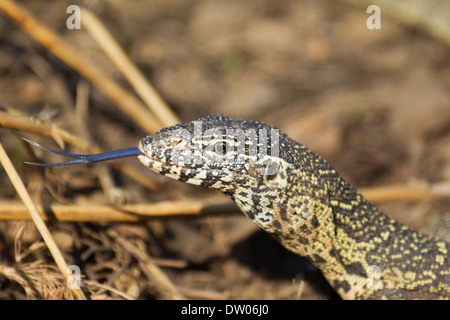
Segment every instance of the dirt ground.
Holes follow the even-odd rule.
[[[222,113],[235,118],[261,120],[276,126],[298,141],[320,154],[356,187],[450,181],[450,48],[421,32],[407,27],[382,13],[381,30],[368,30],[366,9],[337,1],[316,0],[250,1],[229,0],[137,1],[82,1],[76,3],[93,11],[182,121],[190,121],[209,113]],[[91,299],[168,299],[172,297],[154,274],[149,275],[143,261],[124,242],[132,245],[153,261],[182,297],[197,299],[339,299],[318,270],[305,259],[289,253],[243,215],[223,215],[211,217],[156,219],[133,223],[107,222],[49,222],[48,226],[69,265],[79,265],[87,282],[86,292]],[[23,116],[39,123],[51,123],[77,134],[82,133],[105,150],[133,147],[148,133],[78,74],[52,55],[9,19],[0,13],[0,111]],[[151,190],[108,166],[90,165],[41,169],[24,165],[23,161],[61,162],[61,157],[46,154],[30,148],[21,140],[22,136],[51,147],[58,148],[53,140],[25,130],[13,130],[2,125],[0,139],[36,203],[76,205],[85,204],[138,203],[188,199],[211,199],[221,203],[227,199],[219,193],[173,181],[149,172],[135,159],[123,159],[158,186],[157,191]],[[71,297],[52,258],[32,222],[4,220],[0,222],[0,299],[65,299]],[[81,55],[92,62],[100,71],[132,92],[132,88],[85,30],[67,30],[66,25],[68,1],[22,1],[22,5],[36,18],[55,31]],[[450,226],[450,201],[449,197],[430,201],[378,203],[386,213],[414,228],[436,232],[435,226]],[[3,204],[19,203],[20,199],[5,173],[0,170],[0,213]],[[74,110],[83,88],[88,90],[88,111],[81,131]],[[116,196],[111,196],[100,177],[103,169],[112,179]],[[68,152],[83,152],[66,143]],[[440,236],[448,237],[450,232],[440,231]]]

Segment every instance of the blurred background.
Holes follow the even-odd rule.
[[[429,35],[423,25],[412,27],[397,11],[381,5],[381,30],[369,30],[366,25],[368,4],[326,0],[241,1],[237,0],[135,1],[21,1],[20,5],[69,44],[76,54],[91,62],[105,76],[111,78],[132,93],[132,88],[83,27],[79,30],[66,29],[67,7],[74,4],[87,8],[97,16],[182,122],[191,121],[209,113],[220,113],[236,118],[260,120],[276,126],[329,161],[344,177],[357,187],[425,182],[436,183],[450,179],[450,49],[444,40]],[[168,298],[155,281],[146,276],[138,259],[116,243],[108,230],[113,230],[154,257],[171,260],[173,264],[160,266],[183,296],[190,298],[237,299],[338,299],[316,268],[305,260],[289,253],[241,215],[189,219],[153,220],[138,224],[116,223],[74,223],[52,222],[49,226],[69,263],[80,263],[87,278],[113,287],[136,299]],[[82,121],[89,138],[105,150],[133,147],[148,133],[79,74],[64,64],[3,14],[0,14],[0,108],[6,114],[21,115],[38,123],[52,124],[74,133],[74,110],[81,88],[85,89],[88,111]],[[2,123],[0,138],[36,203],[93,204],[110,204],[112,199],[103,192],[96,166],[82,166],[45,169],[26,167],[21,163],[33,160],[31,152],[19,138],[23,136],[57,149],[52,139],[28,132],[12,130]],[[55,270],[38,268],[38,262],[51,265],[52,261],[31,222],[0,221],[0,263],[5,266],[19,265],[40,281]],[[186,185],[152,174],[133,159],[124,160],[158,185],[157,191],[148,189],[116,171],[110,171],[114,186],[120,191],[119,203],[133,203],[185,199],[227,199],[218,193]],[[391,216],[415,228],[425,230],[431,226],[450,224],[449,197],[440,200],[405,203],[380,203],[380,207]],[[67,298],[55,288],[25,290],[26,285],[10,275],[0,272],[0,299]],[[0,171],[0,196],[2,203],[19,200],[4,171]],[[91,297],[101,299],[120,299],[124,297],[90,284]],[[61,159],[38,152],[39,160],[53,162]],[[68,144],[66,150],[82,153]],[[425,20],[435,19],[424,10]],[[19,252],[24,258],[17,262]]]

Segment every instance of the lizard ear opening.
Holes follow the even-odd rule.
[[[281,188],[285,186],[287,182],[286,177],[285,169],[281,161],[277,160],[270,160],[264,169],[262,169],[263,177],[263,181],[266,186],[270,188]]]

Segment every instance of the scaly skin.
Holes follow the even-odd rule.
[[[276,129],[261,122],[244,120],[234,120],[222,115],[209,115],[192,122],[166,128],[141,140],[138,148],[145,154],[139,157],[140,161],[150,169],[173,179],[218,190],[230,196],[244,213],[265,231],[271,234],[290,251],[309,258],[323,273],[327,280],[344,299],[450,299],[450,245],[413,230],[389,217],[365,199],[322,158]],[[253,149],[258,141],[248,134],[246,139],[236,138],[236,133],[248,133],[267,132],[259,140],[258,148]],[[268,149],[260,148],[263,142]]]

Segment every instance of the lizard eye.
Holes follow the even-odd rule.
[[[226,141],[218,141],[220,142],[216,142],[214,146],[214,149],[217,154],[223,156],[224,154],[225,156],[228,151],[228,145]]]

